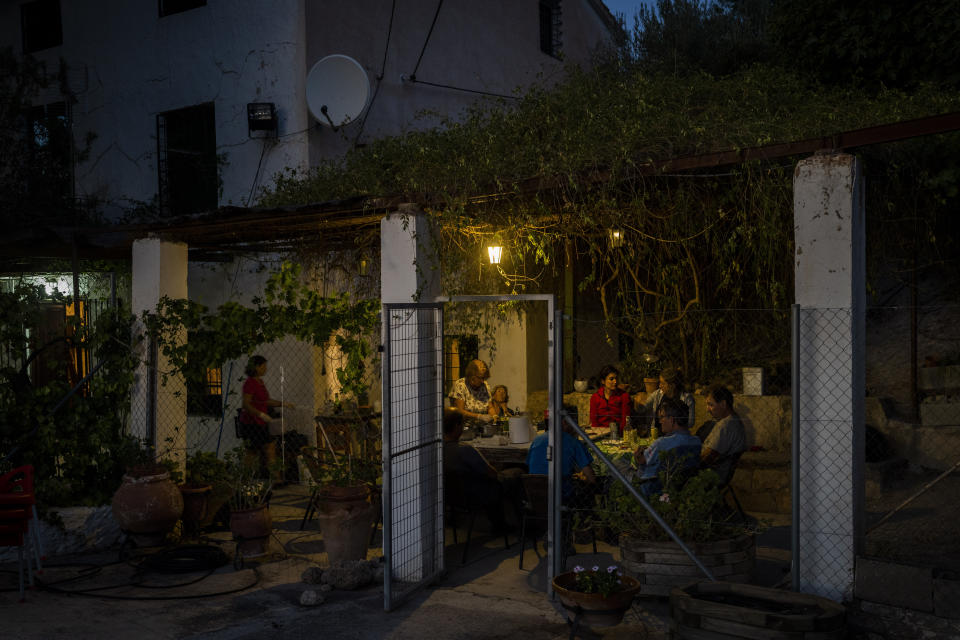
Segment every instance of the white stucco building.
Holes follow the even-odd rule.
[[[75,184],[78,198],[96,198],[109,219],[140,205],[160,205],[160,216],[209,210],[221,205],[247,206],[258,188],[284,167],[304,169],[373,138],[435,124],[435,119],[417,117],[427,109],[439,116],[454,116],[485,93],[506,95],[537,82],[548,83],[562,72],[564,62],[588,63],[591,51],[609,41],[616,24],[600,0],[491,0],[484,2],[417,0],[359,0],[348,2],[309,0],[161,0],[157,3],[132,3],[115,0],[75,3],[53,0],[5,1],[0,2],[0,43],[44,61],[50,74],[63,76],[35,101],[68,118],[78,145],[88,131],[96,135],[87,160],[76,167]],[[317,61],[334,53],[355,58],[368,73],[373,99],[363,116],[336,132],[319,124],[308,112],[304,89],[308,72]],[[248,131],[247,107],[251,103],[272,103],[277,116],[274,131]]]
[[[92,202],[107,220],[162,220],[256,202],[257,191],[284,169],[305,170],[371,140],[437,124],[441,118],[454,118],[478,99],[505,99],[528,86],[555,82],[567,63],[589,64],[593,51],[612,42],[618,25],[600,0],[489,0],[482,2],[423,0],[358,0],[347,2],[307,0],[161,0],[157,3],[133,3],[114,0],[74,3],[57,0],[0,0],[0,43],[44,62],[54,81],[33,103],[40,126],[65,126],[78,149],[92,133],[85,160],[75,163],[72,188],[78,200]],[[231,299],[245,305],[262,292],[266,272],[247,256],[225,263],[168,264],[155,256],[179,256],[174,262],[187,262],[187,250],[149,246],[154,252],[136,259],[132,299],[139,310],[154,308],[157,291],[181,291],[213,309]],[[358,118],[336,130],[318,121],[307,108],[307,74],[316,62],[335,53],[355,59],[367,73],[371,98]],[[334,366],[327,367],[323,350],[277,342],[262,349],[272,367],[266,381],[274,396],[282,392],[304,410],[298,419],[306,424],[336,390]],[[181,393],[161,407],[144,400],[145,389],[136,389],[132,419],[160,441],[169,436],[187,450],[212,447],[219,424],[200,424]],[[500,331],[501,358],[493,381],[510,384],[513,404],[525,405],[527,387],[526,328],[517,324]],[[233,445],[232,425],[243,362],[222,365],[222,392],[230,398],[222,449]],[[319,274],[324,290],[351,289],[351,276]],[[251,104],[276,117],[261,130],[247,118]],[[140,405],[153,406],[153,419],[140,420],[137,413]]]

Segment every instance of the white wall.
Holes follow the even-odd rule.
[[[160,18],[157,2],[135,3],[120,1],[62,2],[63,45],[35,53],[55,74],[61,58],[69,64],[68,82],[78,102],[74,105],[75,137],[79,142],[89,131],[97,134],[88,159],[76,171],[79,196],[98,196],[107,202],[106,213],[111,219],[138,202],[151,202],[158,190],[156,114],[212,101],[215,105],[217,151],[223,158],[221,204],[246,205],[263,154],[257,185],[269,184],[273,175],[285,167],[303,168],[324,158],[340,156],[356,139],[360,123],[348,125],[338,132],[318,127],[307,111],[304,94],[305,75],[313,63],[332,52],[353,56],[367,69],[373,84],[382,64],[391,4],[383,1],[320,2],[316,0],[216,0],[203,7]],[[481,3],[456,0],[443,5],[417,75],[421,80],[510,95],[516,86],[558,79],[563,63],[539,51],[538,3],[534,0],[491,0]],[[415,119],[424,108],[455,117],[478,95],[400,82],[400,75],[412,73],[437,6],[433,0],[398,0],[383,81],[360,142],[432,123]],[[564,55],[567,61],[587,62],[588,50],[610,36],[586,0],[563,1]],[[247,137],[246,103],[275,102],[279,112],[279,139],[266,141]],[[0,2],[0,42],[22,51],[19,3]],[[62,100],[54,86],[38,99],[38,104]]]

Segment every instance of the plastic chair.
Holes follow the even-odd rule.
[[[33,575],[34,571],[31,567],[31,556],[36,564],[36,572],[42,569],[41,561],[42,551],[38,529],[35,525],[31,530],[30,521],[37,522],[37,513],[35,505],[33,467],[28,464],[14,469],[0,477],[0,546],[18,546],[18,564],[19,584],[21,600],[24,596],[24,570],[26,569],[28,580],[31,588],[34,584]],[[29,545],[30,548],[24,558],[24,547]]]

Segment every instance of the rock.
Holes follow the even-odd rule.
[[[325,593],[328,592],[333,591],[334,587],[328,584],[321,584],[319,588],[320,591]]]
[[[319,567],[308,567],[301,575],[301,581],[308,584],[322,584],[323,569]]]
[[[306,606],[315,606],[321,604],[325,601],[325,596],[315,590],[305,590],[301,595],[300,600],[300,604]]]
[[[370,563],[364,560],[358,561],[346,561],[338,562],[324,572],[322,578],[323,583],[338,589],[351,590],[363,587],[371,583],[374,576],[374,570]]]

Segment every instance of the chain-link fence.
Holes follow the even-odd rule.
[[[933,568],[952,573],[960,570],[960,561],[955,542],[960,534],[960,481],[956,472],[960,463],[960,326],[956,323],[956,305],[917,307],[876,307],[867,311],[866,383],[867,387],[865,461],[866,526],[864,553],[872,557]]]

